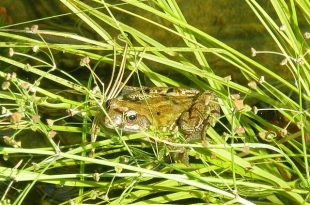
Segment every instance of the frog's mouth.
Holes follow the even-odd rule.
[[[138,115],[137,116],[136,118],[128,119],[126,116],[122,121],[122,122],[119,126],[123,131],[130,132],[140,132],[145,131],[149,129],[151,122],[146,118],[142,116]]]
[[[148,119],[140,115],[137,115],[134,117],[133,118],[131,114],[129,118],[129,115],[119,114],[110,119],[106,117],[105,120],[105,127],[109,128],[110,129],[120,129],[125,132],[140,132],[148,130],[148,127],[149,129],[151,123],[150,122]]]
[[[135,124],[125,124],[127,125],[123,125],[123,127],[121,127],[122,130],[128,132],[140,132],[145,130],[146,129],[142,129],[139,125]]]

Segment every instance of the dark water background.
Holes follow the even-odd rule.
[[[273,41],[244,0],[197,0],[193,1],[185,0],[179,0],[178,3],[185,17],[190,24],[198,28],[244,54],[250,57],[250,48],[253,47],[257,50],[279,51]],[[0,6],[6,8],[9,19],[8,24],[17,23],[46,17],[71,12],[57,0],[51,0],[47,1],[41,0],[2,0]],[[92,39],[100,40],[100,37],[95,34],[89,27],[78,20],[75,15],[69,15],[61,17],[13,27],[14,28],[23,29],[28,26],[29,27],[33,24],[38,24],[41,29],[46,29],[70,32],[74,32]],[[163,43],[169,46],[184,46],[183,40],[174,35],[170,34],[162,29],[159,29],[149,24],[134,17],[127,16],[114,10],[114,14],[117,19],[137,29]],[[206,54],[208,60],[211,67],[218,75],[223,76],[232,75],[234,81],[241,82],[245,80],[239,72],[230,65],[213,55]],[[269,68],[290,78],[290,72],[278,64],[284,59],[278,56],[267,54],[263,54],[256,57],[255,60],[261,63]],[[129,9],[135,13],[139,13],[146,17],[154,20],[166,26],[173,28],[173,26],[162,20],[138,9],[130,7]],[[77,61],[70,61],[70,57],[61,57],[56,60],[65,68],[69,69],[77,66]],[[269,0],[264,0],[259,2],[275,20],[277,19]],[[118,34],[112,29],[108,31],[116,39]],[[306,21],[299,26],[306,29]],[[164,70],[165,68],[159,67],[158,70]],[[55,39],[56,42],[61,40]]]

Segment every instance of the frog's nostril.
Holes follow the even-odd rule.
[[[166,92],[167,92],[167,94],[175,92],[175,90],[172,86],[171,88],[168,88]]]
[[[111,101],[111,99],[107,100],[105,106],[106,104],[105,108],[106,106],[106,109],[110,109]]]

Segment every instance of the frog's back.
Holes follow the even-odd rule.
[[[148,113],[147,113],[152,121],[152,126],[161,130],[170,130],[174,127],[176,122],[180,116],[183,112],[189,109],[194,100],[194,97],[189,97],[179,96],[175,97],[169,96],[162,96],[158,97],[155,97],[144,100],[147,105],[149,109]]]

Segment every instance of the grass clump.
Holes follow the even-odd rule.
[[[59,0],[59,4],[66,7],[70,12],[60,16],[73,16],[95,35],[93,39],[74,33],[40,29],[37,25],[41,20],[24,23],[34,25],[26,30],[13,29],[15,25],[1,26],[0,31],[1,41],[0,46],[8,51],[9,55],[0,55],[1,68],[0,75],[2,86],[0,93],[1,105],[0,131],[2,139],[0,150],[3,157],[0,168],[3,194],[0,201],[4,204],[20,204],[27,203],[32,194],[39,190],[45,195],[41,200],[51,200],[48,189],[54,192],[53,203],[141,204],[184,203],[200,204],[205,203],[222,204],[226,203],[247,204],[309,204],[309,138],[310,134],[309,115],[310,90],[308,31],[302,31],[299,25],[301,21],[309,22],[310,7],[308,1],[271,1],[272,16],[256,1],[244,1],[257,17],[275,43],[277,50],[262,51],[249,46],[253,56],[245,55],[187,22],[178,4],[173,0],[147,2],[131,0],[110,3],[103,1]],[[216,127],[208,129],[208,142],[184,143],[167,142],[153,132],[129,134],[97,128],[102,118],[93,119],[98,110],[106,114],[105,102],[114,97],[130,78],[144,84],[159,86],[195,87],[201,90],[212,90],[218,95],[222,113],[221,118]],[[117,19],[120,14],[143,22],[182,40],[182,46],[168,46],[134,27]],[[235,68],[233,72],[238,71],[246,83],[235,82],[228,76],[218,75],[207,56],[218,58]],[[190,165],[166,161],[169,145],[185,147],[189,150]],[[290,76],[284,77],[258,60],[260,55],[281,56],[280,65],[289,71]],[[58,59],[63,55],[74,60],[77,73],[59,66]],[[54,41],[49,37],[69,39],[69,43]],[[75,187],[72,194],[65,187]],[[111,68],[107,74],[101,70]],[[68,197],[58,198],[68,192]],[[109,77],[102,80],[102,73]],[[145,139],[153,139],[154,144]],[[175,75],[168,76],[169,71]]]

